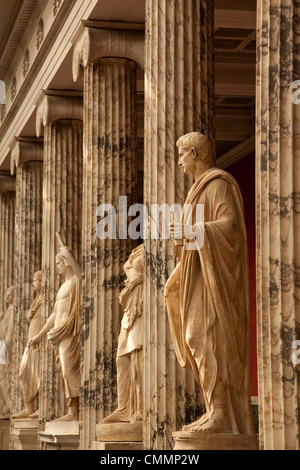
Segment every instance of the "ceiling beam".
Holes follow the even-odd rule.
[[[215,29],[221,28],[238,29],[256,29],[256,11],[227,10],[217,9],[215,11]]]

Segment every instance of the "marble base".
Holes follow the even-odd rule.
[[[174,450],[184,451],[191,450],[258,450],[258,441],[257,436],[229,434],[224,433],[208,434],[197,432],[180,431],[173,433],[173,438],[175,442]]]
[[[10,438],[11,442],[12,450],[38,450],[38,435],[39,419],[12,419],[11,422],[11,427]]]
[[[0,420],[0,450],[10,450],[9,447],[9,433],[10,421],[6,419],[4,420]]]
[[[143,443],[141,442],[103,442],[95,441],[93,442],[92,443],[91,450],[106,451],[125,451],[123,452],[132,451],[140,451],[144,450],[143,447]]]
[[[79,421],[60,421],[56,422],[54,421],[52,422],[47,422],[44,431],[39,432],[40,439],[43,450],[79,450]]]
[[[96,427],[96,437],[97,441],[106,442],[143,442],[143,427],[142,423],[129,423],[125,422],[123,423],[101,424],[99,423]]]

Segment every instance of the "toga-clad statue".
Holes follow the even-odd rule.
[[[80,328],[80,291],[81,269],[67,246],[61,246],[59,253],[56,257],[56,264],[59,273],[65,277],[65,280],[58,291],[53,312],[40,332],[30,340],[29,347],[37,348],[42,339],[47,336],[48,340],[55,350],[57,359],[62,375],[64,385],[64,389],[69,412],[65,415],[55,421],[77,421],[79,416],[79,402],[80,380],[79,366],[80,348],[80,342],[79,338]]]
[[[249,278],[247,241],[242,197],[237,182],[229,173],[214,167],[211,147],[206,137],[197,131],[180,138],[177,143],[179,151],[179,165],[185,174],[192,174],[195,181],[188,194],[185,204],[190,206],[195,216],[197,204],[204,204],[204,220],[185,225],[184,217],[180,223],[171,222],[170,227],[171,235],[175,243],[179,244],[178,262],[166,285],[165,298],[174,346],[179,363],[184,367],[191,367],[204,395],[206,413],[194,422],[183,427],[183,431],[200,431],[208,433],[228,433],[252,435],[254,431],[249,390]],[[197,244],[195,249],[187,249],[187,243],[196,237],[196,233],[202,234],[203,246]]]
[[[14,286],[9,286],[6,292],[7,309],[1,319],[0,324],[0,347],[1,351],[0,360],[0,417],[4,419],[9,417],[12,404],[10,396],[10,381],[12,357],[12,339],[14,315],[14,302],[15,290]]]
[[[20,363],[19,376],[21,388],[25,404],[25,409],[11,417],[14,419],[33,418],[37,418],[39,414],[38,410],[34,410],[34,401],[38,395],[40,384],[40,357],[39,350],[28,347],[28,342],[42,330],[42,311],[43,305],[42,282],[42,271],[38,271],[34,273],[33,282],[33,286],[36,296],[31,305],[27,316],[29,324],[27,345],[25,349]]]
[[[143,315],[143,279],[144,253],[143,244],[133,250],[124,266],[124,270],[127,277],[125,283],[125,287],[119,295],[120,304],[125,308],[118,340],[117,361],[117,374],[118,408],[110,415],[101,421],[99,424],[104,424],[126,422],[134,423],[143,421],[143,391],[142,387],[143,379]]]

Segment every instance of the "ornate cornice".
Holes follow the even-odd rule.
[[[74,46],[73,59],[73,78],[76,83],[79,80],[81,67],[86,67],[91,63],[103,57],[112,57],[129,59],[134,61],[144,69],[144,47],[145,36],[144,31],[109,29],[100,29],[87,27],[83,32]]]
[[[43,127],[52,123],[58,120],[62,120],[66,119],[71,120],[83,120],[83,102],[81,97],[67,96],[63,96],[45,95],[45,96],[40,104],[37,109],[36,120],[36,133],[37,137],[41,136],[43,131]]]
[[[17,168],[29,162],[43,161],[43,143],[39,142],[30,141],[24,142],[26,141],[17,141],[11,152],[10,169],[11,175],[15,175]]]
[[[2,194],[8,192],[15,192],[16,190],[16,181],[15,177],[12,176],[0,175],[0,194]]]

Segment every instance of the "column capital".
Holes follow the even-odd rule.
[[[16,190],[16,181],[15,177],[8,175],[1,175],[0,173],[0,194],[3,194],[7,192],[15,192]]]
[[[58,120],[68,119],[71,120],[78,120],[82,121],[83,117],[83,102],[82,97],[72,96],[67,96],[45,95],[41,102],[37,108],[36,119],[36,134],[39,138],[42,134],[43,128],[44,127]]]
[[[144,31],[130,30],[103,29],[86,27],[76,43],[74,47],[73,58],[73,79],[76,83],[79,80],[81,72],[81,67],[86,67],[91,63],[103,57],[112,57],[129,59],[135,62],[144,69],[144,49],[145,35]]]
[[[16,141],[16,142],[11,152],[10,169],[11,175],[15,175],[17,168],[23,165],[28,162],[35,162],[39,161],[39,162],[43,161],[43,143],[34,141]]]

